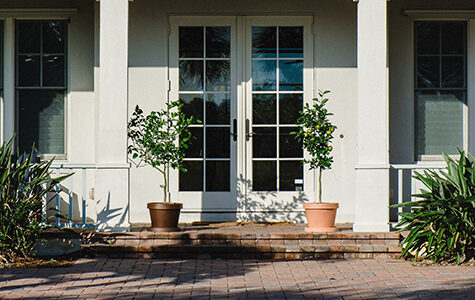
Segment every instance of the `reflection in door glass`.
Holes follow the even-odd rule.
[[[252,157],[252,190],[257,191],[296,191],[295,179],[303,180],[303,169],[302,164],[303,154],[302,145],[296,141],[290,133],[296,130],[295,124],[303,104],[303,27],[252,27],[252,34]]]
[[[276,27],[252,27],[252,54],[253,58],[276,58],[276,48],[277,44],[276,31]]]
[[[230,120],[230,94],[222,93],[218,93],[214,94],[207,94],[206,109],[207,113],[206,118],[206,124],[229,124]]]
[[[276,124],[276,94],[253,94],[253,124]]]
[[[180,99],[184,105],[183,110],[187,116],[193,116],[200,121],[190,126],[193,137],[191,146],[186,150],[185,165],[188,172],[180,172],[179,191],[206,191],[213,192],[230,190],[231,143],[230,120],[231,84],[230,26],[202,27],[179,27],[179,91]]]

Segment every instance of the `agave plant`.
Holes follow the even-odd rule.
[[[447,165],[445,170],[437,172],[429,170],[422,173],[416,172],[414,178],[423,183],[426,188],[421,190],[420,194],[412,195],[416,197],[415,201],[394,205],[392,207],[411,207],[411,212],[400,212],[401,220],[397,225],[400,231],[410,231],[401,243],[403,247],[401,257],[407,258],[412,255],[424,257],[438,263],[442,261],[454,261],[458,264],[463,261],[467,261],[473,257],[475,248],[475,158],[471,155],[459,150],[461,158],[457,161],[444,154],[444,158]]]
[[[8,143],[4,143],[0,148],[0,256],[7,260],[17,256],[24,257],[30,255],[39,233],[44,226],[43,211],[47,201],[50,200],[56,196],[55,185],[59,183],[72,174],[55,178],[51,177],[50,166],[54,160],[36,163],[33,159],[33,149],[29,155],[19,155],[18,151],[13,150],[13,137]]]

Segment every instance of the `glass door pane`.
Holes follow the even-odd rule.
[[[231,50],[230,40],[231,30],[230,26],[179,26],[179,97],[184,105],[184,111],[187,116],[195,116],[196,122],[190,127],[194,138],[185,158],[185,166],[189,172],[179,174],[179,191],[194,191],[219,192],[230,191],[231,157]]]
[[[252,26],[252,53],[251,57],[252,79],[252,109],[251,124],[252,136],[252,182],[251,187],[252,191],[296,191],[303,180],[303,169],[302,164],[303,156],[302,145],[295,140],[291,133],[297,130],[295,123],[303,104],[304,84],[303,75],[303,26]]]

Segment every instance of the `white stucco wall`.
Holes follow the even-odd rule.
[[[354,191],[356,155],[356,95],[357,83],[356,60],[356,4],[349,0],[301,1],[295,2],[279,1],[166,1],[139,0],[129,3],[129,115],[137,103],[146,110],[162,108],[167,98],[168,32],[168,15],[261,15],[310,14],[314,15],[315,29],[314,42],[315,90],[324,89],[332,91],[329,107],[335,114],[333,119],[338,127],[334,144],[334,152],[335,163],[333,169],[326,172],[324,179],[324,201],[341,203],[336,222],[352,222],[354,218]],[[150,222],[145,203],[152,201],[161,201],[161,194],[159,186],[161,182],[161,174],[148,168],[137,168],[133,167],[130,172],[131,187],[130,192],[130,213],[131,223]],[[200,216],[188,217],[182,214],[181,221],[197,220]]]
[[[424,1],[420,0],[399,0],[388,2],[389,57],[390,77],[389,83],[390,107],[390,162],[394,164],[428,163],[433,164],[443,164],[442,159],[435,161],[418,162],[415,156],[415,127],[414,82],[414,20],[463,20],[468,21],[468,29],[467,33],[468,43],[468,96],[469,118],[473,107],[474,99],[472,83],[474,68],[473,64],[475,52],[471,44],[474,40],[475,34],[470,24],[474,23],[473,15],[455,14],[449,14],[449,10],[475,10],[475,1],[465,0],[453,0],[449,1],[441,0]],[[410,178],[411,173],[407,170],[404,174],[404,189],[403,193],[405,201],[409,200],[409,194],[417,192],[422,185]],[[411,16],[404,14],[404,10],[446,10],[446,13],[428,17],[422,13]],[[391,171],[391,203],[397,202],[397,172]],[[473,122],[469,120],[468,136],[469,142],[468,149],[473,153]],[[394,221],[396,216],[394,209],[391,216]]]
[[[94,149],[94,138],[95,134],[94,117],[95,113],[94,100],[94,0],[48,0],[44,1],[24,0],[14,0],[10,1],[2,0],[0,4],[0,14],[5,18],[15,18],[21,15],[21,19],[51,19],[67,17],[61,15],[61,9],[75,8],[76,12],[67,13],[70,19],[68,37],[68,96],[66,102],[66,148],[67,154],[65,159],[56,160],[56,163],[66,164],[94,164],[95,160]],[[88,169],[86,179],[86,191],[84,196],[82,193],[82,175],[80,170],[74,170],[76,174],[65,182],[66,190],[62,193],[60,202],[62,214],[68,215],[68,209],[66,205],[69,200],[68,189],[72,181],[74,189],[73,196],[73,221],[80,221],[81,199],[85,197],[87,201],[88,217],[95,219],[96,214],[95,203],[90,197],[90,188],[94,187],[95,171]],[[50,15],[44,8],[59,9]],[[70,169],[65,169],[60,174],[70,173]],[[4,72],[12,72],[14,71],[5,69]],[[4,101],[11,101],[14,99],[4,99]],[[0,124],[3,132],[4,124]]]

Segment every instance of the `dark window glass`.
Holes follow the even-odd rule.
[[[19,21],[17,24],[17,49],[18,53],[40,53],[41,49],[41,34],[42,22],[38,21],[37,22],[31,21]]]
[[[65,53],[65,23],[57,21],[52,21],[43,23],[43,53]]]
[[[277,79],[276,74],[276,68],[277,64],[276,60],[255,60],[252,64],[252,73],[253,91],[275,91],[277,87],[276,84]]]
[[[440,69],[439,65],[440,61],[439,57],[435,56],[431,56],[425,57],[418,57],[417,66],[417,86],[419,87],[434,88],[439,87],[439,83],[440,79],[439,77]]]
[[[442,87],[465,87],[464,78],[465,67],[464,64],[464,56],[448,56],[446,57],[442,57]]]
[[[279,127],[279,136],[280,158],[297,158],[303,156],[302,143],[297,142],[294,136],[289,134],[292,132],[296,132],[298,127]]]
[[[442,45],[442,54],[458,54],[463,55],[465,51],[465,33],[466,23],[442,23],[441,27]]]
[[[280,75],[279,84],[279,89],[282,91],[303,91],[303,60],[280,60],[279,65],[279,77]]]
[[[230,91],[230,80],[231,76],[230,71],[230,61],[211,60],[206,62],[206,90],[209,91],[222,92],[226,92]]]
[[[206,163],[206,191],[230,191],[230,161],[211,161],[207,160]]]
[[[193,116],[195,120],[195,124],[199,123],[199,121],[203,121],[203,96],[200,94],[180,94],[180,100],[183,105],[182,110],[185,115],[188,118]]]
[[[180,68],[179,73],[179,77],[180,91],[203,91],[203,61],[197,60],[188,60],[186,61],[180,61],[179,68]]]
[[[230,120],[230,94],[208,94],[206,104],[206,124],[229,124]]]
[[[201,127],[193,127],[189,128],[190,131],[192,136],[191,143],[188,148],[185,152],[186,157],[193,158],[199,158],[203,157],[203,128]]]
[[[276,94],[253,94],[253,124],[276,124]]]
[[[43,57],[43,86],[57,86],[57,87],[65,85],[65,66],[64,55],[48,55]]]
[[[277,47],[276,27],[252,27],[252,52],[254,58],[267,58],[276,57]]]
[[[40,86],[40,75],[41,71],[40,64],[40,55],[18,55],[18,86]]]
[[[279,27],[279,56],[282,58],[303,58],[303,27]]]
[[[228,127],[224,128],[220,127],[206,127],[206,158],[230,158],[230,130]]]
[[[272,127],[253,127],[253,158],[272,158],[276,157],[276,128]]]
[[[416,36],[417,50],[417,54],[439,54],[440,50],[439,46],[440,42],[440,26],[438,23],[424,22],[416,22]]]
[[[303,165],[301,161],[280,161],[279,172],[279,191],[296,191],[295,179],[299,179],[303,180]]]
[[[38,153],[61,154],[65,152],[64,145],[64,92],[51,90],[20,90],[18,93],[18,131],[19,147],[21,151],[30,152],[33,144]]]
[[[230,55],[230,27],[206,27],[206,57],[213,58],[228,58]]]
[[[277,191],[277,165],[276,161],[253,161],[253,182],[252,187],[253,191]]]
[[[297,120],[300,116],[300,111],[302,110],[303,102],[303,94],[281,94],[279,100],[279,106],[280,124],[295,124]]]
[[[204,45],[203,40],[203,27],[179,27],[179,56],[182,58],[187,58],[191,57],[196,58],[203,58],[203,49]]]
[[[202,191],[203,187],[203,161],[184,161],[183,166],[188,172],[180,172],[179,177],[179,187],[180,191]]]

